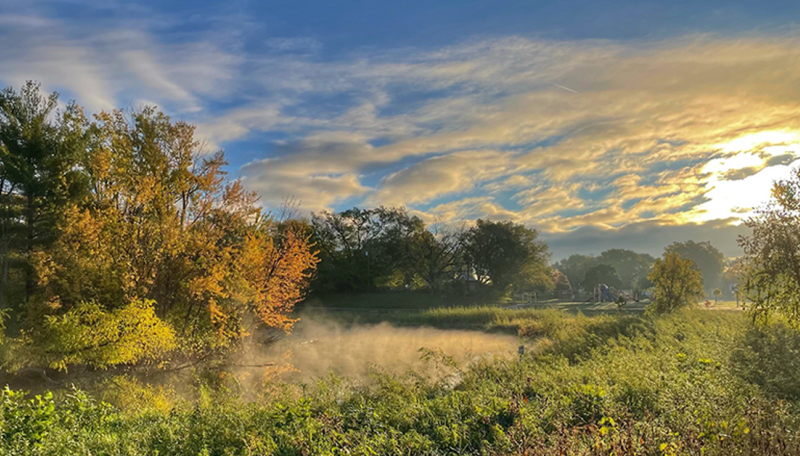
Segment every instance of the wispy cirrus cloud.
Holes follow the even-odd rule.
[[[666,227],[690,227],[696,223],[735,224],[768,195],[769,183],[800,163],[800,43],[796,38],[777,35],[720,36],[695,34],[652,41],[537,39],[519,36],[473,39],[438,47],[361,48],[331,56],[325,53],[325,42],[313,37],[255,37],[261,28],[240,16],[219,21],[218,29],[184,31],[176,17],[158,15],[146,22],[147,10],[129,20],[113,20],[88,27],[40,14],[35,5],[18,14],[0,15],[0,39],[14,46],[0,46],[0,81],[17,86],[26,79],[39,79],[47,89],[63,90],[94,111],[152,100],[171,114],[198,124],[198,135],[210,148],[226,148],[246,187],[259,193],[266,206],[278,205],[287,195],[301,199],[307,209],[316,211],[356,204],[405,205],[427,219],[505,218],[539,227],[557,239],[568,234],[644,232],[663,233]]]
[[[222,50],[212,42],[203,40],[183,43],[166,43],[159,40],[146,28],[135,22],[109,23],[99,22],[89,27],[82,23],[71,23],[40,16],[0,15],[0,23],[4,24],[0,37],[6,45],[0,47],[0,61],[4,65],[0,77],[4,83],[18,85],[29,79],[37,79],[48,89],[64,91],[94,111],[125,107],[141,99],[157,101],[173,112],[180,113],[202,110],[202,102],[222,97],[231,92],[224,87],[233,81],[240,61],[236,55]]]

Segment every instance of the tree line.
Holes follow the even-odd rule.
[[[563,289],[575,294],[586,294],[599,284],[635,292],[653,288],[653,283],[648,277],[657,258],[648,254],[617,248],[604,251],[598,255],[575,254],[551,264],[548,249],[536,230],[508,221],[477,220],[471,227],[434,223],[429,225],[403,208],[378,207],[374,209],[355,208],[338,212],[324,212],[313,215],[309,229],[321,260],[312,283],[314,291],[320,293],[347,291],[351,292],[412,289],[440,292],[463,292],[470,284],[474,285],[472,291],[481,290],[502,294],[523,291],[549,291]],[[692,268],[701,274],[701,288],[708,293],[728,280],[735,282],[738,278],[725,276],[737,265],[726,260],[723,254],[708,241],[699,242],[691,241],[671,243],[664,251],[691,261]]]
[[[537,289],[546,290],[554,286],[547,245],[540,240],[538,231],[509,221],[477,220],[472,227],[455,227],[440,223],[426,225],[419,217],[412,215],[404,208],[379,207],[374,209],[355,208],[339,212],[323,212],[312,216],[311,225],[312,238],[321,258],[313,286],[316,292],[347,291],[366,291],[394,289],[423,289],[435,292],[460,291],[471,283],[501,294],[514,290]]]
[[[580,254],[574,254],[557,262],[554,266],[565,274],[575,290],[588,291],[599,283],[603,283],[613,287],[635,292],[650,289],[654,284],[647,277],[656,259],[647,253],[639,253],[625,249],[609,249],[596,256]],[[697,242],[691,240],[683,242],[674,242],[665,248],[665,252],[676,253],[681,257],[692,261],[695,268],[701,272],[704,289],[709,292],[725,283],[735,283],[738,279],[735,275],[726,277],[726,272],[733,271],[735,264],[726,260],[722,252],[712,245],[709,241]]]

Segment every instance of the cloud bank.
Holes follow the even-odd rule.
[[[755,35],[735,37],[694,35],[644,42],[598,40],[547,40],[518,36],[489,38],[434,48],[361,49],[329,58],[318,40],[273,37],[257,49],[248,48],[248,27],[230,27],[175,36],[164,32],[170,25],[124,21],[90,28],[35,13],[0,16],[0,39],[14,46],[0,46],[0,82],[17,86],[27,79],[39,79],[47,89],[60,90],[95,111],[140,103],[157,103],[174,116],[194,122],[208,149],[226,148],[234,170],[269,208],[294,195],[309,210],[339,209],[354,205],[404,205],[428,220],[511,219],[543,230],[557,252],[602,245],[660,246],[682,236],[702,236],[735,255],[736,224],[769,196],[770,183],[800,164],[800,43],[795,37]]]

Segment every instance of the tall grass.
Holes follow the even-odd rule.
[[[800,426],[797,390],[768,379],[793,379],[799,371],[795,350],[799,336],[779,325],[754,330],[742,314],[689,310],[662,317],[603,316],[590,318],[551,311],[479,309],[438,309],[414,316],[419,324],[514,329],[532,350],[519,360],[512,358],[480,359],[469,365],[456,365],[446,353],[426,352],[426,357],[448,375],[430,377],[414,372],[394,376],[376,369],[367,383],[332,376],[311,384],[269,383],[255,401],[243,402],[235,382],[201,383],[192,402],[178,400],[165,409],[163,395],[145,396],[140,386],[130,387],[130,394],[153,398],[157,406],[125,399],[124,391],[115,395],[116,406],[101,403],[80,392],[71,392],[58,401],[47,396],[32,400],[18,392],[5,391],[0,408],[0,454],[231,455],[264,454],[289,455],[354,455],[563,454],[718,454],[800,454],[796,431]]]

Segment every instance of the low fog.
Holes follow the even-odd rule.
[[[280,379],[291,381],[307,381],[326,376],[329,372],[357,379],[366,379],[373,368],[394,373],[403,373],[411,370],[433,376],[437,374],[437,363],[421,360],[424,354],[420,349],[426,349],[449,356],[462,367],[483,357],[501,356],[506,357],[515,355],[519,344],[516,336],[460,330],[445,330],[423,327],[399,328],[386,323],[371,325],[348,326],[313,318],[303,318],[296,326],[294,331],[266,348],[248,350],[247,363],[255,367],[264,362],[275,362],[278,368],[290,365],[292,369],[281,369]]]

